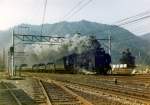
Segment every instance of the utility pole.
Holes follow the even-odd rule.
[[[109,53],[111,56],[111,36],[109,34],[108,38],[109,48]]]
[[[5,48],[3,48],[3,69],[5,69]]]
[[[8,49],[7,58],[7,66],[9,77],[10,75],[10,51]]]
[[[41,27],[41,37],[43,34],[44,24],[46,12],[47,6],[47,0],[45,0],[44,4],[44,8],[43,12],[44,10],[43,14]]]
[[[14,31],[13,29],[12,36],[12,46],[10,48],[11,61],[11,74],[10,74],[13,78],[14,74]]]

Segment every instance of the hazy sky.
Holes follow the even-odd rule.
[[[76,21],[84,19],[101,23],[112,24],[116,22],[127,17],[129,17],[145,11],[150,10],[150,0],[93,0],[85,7],[80,11],[69,18],[63,18],[73,7],[81,1],[85,2],[89,0],[48,0],[47,10],[46,15],[45,23],[51,23],[58,22],[63,20],[72,21]],[[36,24],[40,24],[42,23],[43,5],[43,4],[45,0],[0,0],[0,30],[3,30],[15,25],[22,23]],[[141,34],[144,33],[149,32],[150,26],[150,19],[148,19],[144,21],[137,24],[132,25],[128,25],[127,28],[128,29],[133,32],[137,34]]]

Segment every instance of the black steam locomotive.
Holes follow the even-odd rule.
[[[98,74],[107,74],[108,71],[111,70],[110,64],[111,62],[111,58],[109,54],[105,53],[105,52],[102,48],[98,48],[98,49],[88,51],[81,54],[78,54],[74,53],[64,57],[63,59],[64,61],[64,66],[65,70],[75,72],[73,73],[77,72],[81,69],[90,70],[88,71],[96,72]]]
[[[91,38],[93,39],[90,39],[90,46],[88,50],[84,51],[83,52],[79,54],[77,53],[73,53],[63,57],[61,60],[63,59],[63,61],[64,67],[66,71],[69,71],[73,73],[79,72],[82,69],[84,69],[88,71],[95,72],[97,73],[95,74],[104,74],[104,75],[108,73],[109,70],[111,70],[111,65],[110,67],[111,59],[111,58],[109,54],[105,52],[103,48],[101,48],[101,46],[99,42],[95,38]],[[57,62],[55,62],[55,63],[57,67]],[[59,59],[58,61],[60,61]]]

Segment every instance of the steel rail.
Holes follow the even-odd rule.
[[[48,80],[50,79],[45,80],[47,79],[43,79],[39,77],[32,77],[41,81],[42,81],[50,83],[53,83],[65,91],[69,94],[75,97],[76,97],[77,101],[78,99],[80,103],[81,101],[82,105],[93,105],[93,104],[82,97],[78,95],[72,91],[65,87],[61,84],[59,84],[59,82]],[[46,91],[46,89],[43,85],[43,89],[44,89],[46,93],[44,93],[48,95],[47,96],[48,99],[49,97],[47,92]],[[50,104],[52,105],[52,103]]]
[[[18,105],[23,105],[20,101],[12,91],[7,85],[7,83],[6,85],[3,81],[2,83],[6,88],[9,92],[13,98],[14,98]]]

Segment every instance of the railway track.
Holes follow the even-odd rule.
[[[121,78],[121,81],[119,80],[118,84],[115,85],[114,81],[112,79],[114,77],[110,77],[112,78],[108,80],[107,80],[105,75],[104,79],[102,78],[98,79],[98,77],[95,78],[92,76],[94,79],[90,79],[85,77],[82,79],[79,77],[77,77],[73,78],[67,75],[67,77],[63,76],[57,76],[47,77],[45,74],[44,78],[48,80],[48,79],[52,79],[56,81],[54,82],[58,82],[64,86],[69,89],[72,89],[76,94],[76,92],[80,94],[80,93],[87,94],[91,94],[94,96],[92,97],[99,96],[97,97],[105,96],[110,99],[113,99],[114,97],[114,101],[125,102],[127,102],[124,104],[131,105],[150,105],[150,92],[149,87],[141,86],[140,85],[135,83],[136,84],[127,84],[127,82],[126,81],[122,82],[123,80],[123,78]],[[36,75],[36,77],[43,77],[39,75]],[[125,80],[129,81],[126,76]],[[141,77],[143,81],[144,78],[145,77]],[[147,81],[147,78],[146,79]]]
[[[91,94],[90,93],[78,90],[77,89],[69,88],[69,89],[83,97],[91,102],[95,105],[130,105],[128,104],[127,104],[120,102],[116,100],[114,100],[110,98],[107,96],[107,99],[105,95],[104,97],[104,94],[100,96],[100,93],[99,95]]]
[[[34,89],[29,91],[24,92],[22,89],[16,87],[20,86],[21,85],[16,85],[18,86],[11,84],[14,82],[0,82],[0,105],[92,105],[92,104],[83,98],[79,96],[73,92],[66,88],[60,84],[49,81],[42,80],[33,78],[28,84],[24,85],[25,86],[32,85],[30,86]],[[29,94],[25,93],[27,92],[32,92]],[[30,89],[30,87],[27,88]],[[21,83],[24,81],[20,82]]]
[[[33,99],[32,99],[21,89],[19,89],[12,84],[7,82],[2,82],[4,81],[0,82],[0,105],[36,105]]]
[[[55,82],[49,81],[49,82],[41,80],[40,81],[43,87],[44,88],[49,100],[51,105],[92,105],[92,104],[83,98],[74,93],[68,89],[59,84],[58,84]]]
[[[121,87],[119,88],[112,85],[99,87],[95,86],[93,86],[81,83],[77,83],[69,81],[58,81],[52,80],[51,79],[52,83],[56,84],[60,84],[64,86],[70,90],[74,92],[88,100],[93,103],[95,103],[97,104],[93,104],[95,105],[99,105],[100,101],[97,103],[95,102],[97,102],[98,98],[101,98],[101,102],[102,102],[106,101],[105,102],[109,103],[109,105],[115,105],[113,104],[122,105],[150,105],[150,100],[149,96],[145,96],[144,94],[139,92],[135,90],[134,91],[121,88]],[[53,88],[57,89],[55,88],[58,88],[54,86]],[[87,97],[91,96],[91,98],[89,98]],[[49,89],[52,89],[50,86]],[[55,90],[54,93],[56,93]],[[94,96],[95,98],[95,99],[93,98]],[[57,98],[60,99],[62,98]]]
[[[9,86],[7,86],[7,84],[5,82],[1,81],[0,84],[0,105],[22,105],[22,103],[20,101],[12,91],[12,90],[16,90],[12,88],[9,88]]]
[[[150,98],[150,87],[145,87],[145,86],[133,83],[134,84],[127,84],[127,82],[121,80],[121,82],[119,78],[118,81],[117,85],[116,86],[113,80],[106,80],[106,76],[105,79],[100,79],[100,80],[93,78],[94,79],[90,78],[92,79],[87,78],[79,79],[77,78],[76,80],[72,78],[64,78],[66,77],[62,78],[58,77],[59,78],[55,77],[57,78],[51,78],[57,81],[65,81],[69,80],[75,83],[81,83],[86,84],[90,86],[96,86],[94,87],[104,88],[103,91],[104,90],[108,90],[119,92],[126,94],[140,96],[138,97]],[[105,86],[107,88],[105,89],[105,88]]]
[[[32,95],[33,99],[34,100],[36,104],[44,103],[48,103],[45,95],[44,92],[45,91],[42,87],[39,80],[35,79],[33,79],[32,83],[33,91]]]
[[[143,92],[138,90],[134,90],[127,88],[120,87],[113,85],[104,85],[104,84],[101,86],[93,86],[81,83],[77,83],[69,81],[64,81],[66,82],[62,81],[64,82],[61,81],[61,83],[65,85],[65,86],[73,89],[82,91],[97,95],[99,95],[96,93],[107,94],[113,97],[117,97],[121,99],[119,100],[123,99],[127,99],[125,100],[133,102],[136,104],[139,104],[150,105],[150,94],[148,93],[143,93]],[[102,92],[104,93],[101,93]]]

